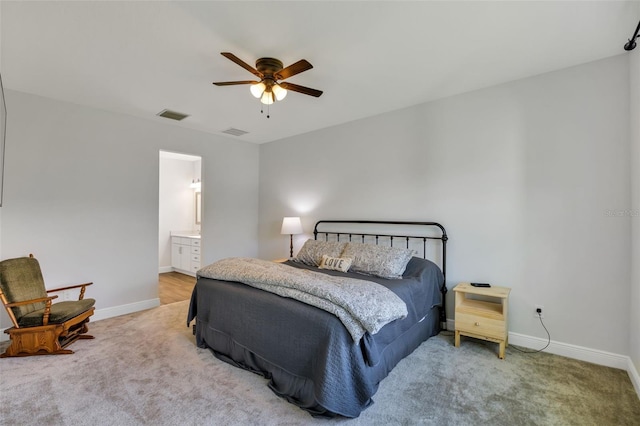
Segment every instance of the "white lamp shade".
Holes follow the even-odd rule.
[[[281,87],[281,86],[277,84],[275,85],[274,85],[272,89],[274,94],[276,98],[276,100],[280,101],[284,99],[285,98],[287,94],[287,90]]]
[[[195,189],[197,193],[198,192],[201,190],[201,183],[200,179],[193,179],[191,185],[190,183],[190,188]]]
[[[284,217],[281,230],[281,234],[288,234],[292,235],[297,234],[302,234],[303,232],[300,217]]]
[[[261,98],[266,87],[264,83],[260,82],[261,83],[253,84],[251,85],[250,90],[253,96],[257,98]]]
[[[273,93],[270,91],[266,91],[262,94],[261,101],[262,103],[266,105],[270,105],[274,103]]]

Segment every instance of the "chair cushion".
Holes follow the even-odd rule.
[[[87,311],[95,304],[95,300],[91,298],[87,298],[79,301],[65,301],[52,304],[49,319],[49,324],[60,324],[81,314]],[[18,322],[19,326],[22,327],[41,326],[43,321],[44,308],[30,313],[20,318]]]
[[[23,257],[22,258],[8,259],[0,262],[0,287],[5,295],[9,303],[11,303],[47,297],[44,282],[38,261],[35,258]],[[44,308],[45,302],[35,304],[31,304],[12,308],[14,314],[18,320],[23,316],[31,312]]]

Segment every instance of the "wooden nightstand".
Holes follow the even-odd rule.
[[[278,263],[282,263],[286,262],[291,259],[289,258],[282,258],[278,259],[274,259],[273,262]]]
[[[488,288],[474,287],[467,283],[460,283],[454,288],[455,296],[455,346],[459,348],[461,335],[499,343],[499,358],[504,360],[505,348],[508,344],[508,331],[507,327],[508,311],[508,300],[511,289],[507,287],[492,286]]]

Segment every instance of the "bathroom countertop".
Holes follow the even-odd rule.
[[[184,231],[171,231],[171,236],[183,237],[192,238],[196,238],[200,239],[201,235],[196,232]]]

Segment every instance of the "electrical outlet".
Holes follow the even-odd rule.
[[[54,293],[58,295],[58,298],[54,301],[56,302],[67,301],[72,300],[72,298],[69,291],[67,290],[63,290],[65,291],[61,291]]]
[[[536,318],[541,317],[539,318],[544,318],[544,306],[540,305],[535,305],[534,313],[534,317]],[[540,311],[539,315],[538,312],[538,311]]]

